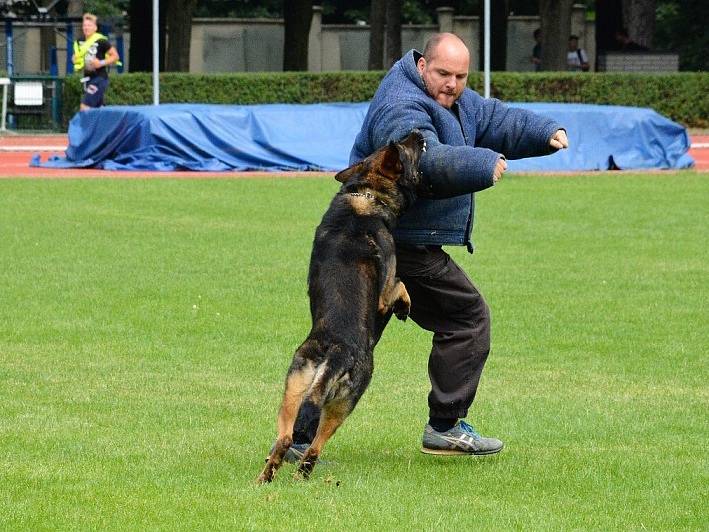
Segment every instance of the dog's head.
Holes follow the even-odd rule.
[[[378,150],[360,162],[338,173],[334,178],[344,184],[342,190],[346,192],[356,192],[361,190],[368,189],[397,200],[398,206],[395,210],[400,214],[414,201],[416,192],[421,183],[421,178],[417,168],[422,154],[426,148],[426,142],[420,131],[414,129],[408,136],[398,142],[391,142],[386,146]]]

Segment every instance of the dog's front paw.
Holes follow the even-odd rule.
[[[408,300],[399,299],[395,303],[393,307],[393,311],[398,320],[406,321],[410,312],[410,301]]]
[[[273,472],[269,470],[264,470],[258,477],[256,481],[258,483],[256,484],[261,484],[270,483],[273,479]]]

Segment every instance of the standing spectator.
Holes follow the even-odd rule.
[[[80,106],[81,111],[104,106],[104,95],[109,83],[108,79],[107,66],[119,63],[119,57],[115,48],[111,45],[106,37],[98,32],[97,17],[90,13],[83,14],[82,29],[85,39],[84,41],[75,41],[72,61],[76,70],[83,70],[84,93]]]
[[[542,39],[541,30],[542,29],[538,28],[533,32],[533,36],[536,44],[533,48],[531,59],[531,61],[534,65],[534,71],[541,71],[541,45]]]
[[[582,71],[584,72],[589,71],[590,66],[589,65],[587,53],[583,49],[578,47],[578,42],[579,38],[575,35],[571,35],[569,38],[568,45],[567,60],[568,70],[573,71]]]

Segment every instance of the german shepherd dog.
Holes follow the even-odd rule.
[[[299,463],[297,471],[304,479],[308,478],[325,444],[352,411],[369,384],[373,371],[373,350],[391,314],[406,321],[410,307],[410,298],[404,285],[396,276],[396,257],[392,231],[400,215],[414,202],[420,181],[418,163],[426,142],[420,132],[415,130],[403,140],[388,144],[357,164],[338,173],[335,177],[343,185],[332,201],[315,233],[308,279],[312,325],[309,335],[295,353],[286,378],[285,391],[278,415],[278,438],[264,469],[258,478],[258,483],[271,482],[292,442],[294,424],[301,405],[320,409],[320,418],[315,438]]]

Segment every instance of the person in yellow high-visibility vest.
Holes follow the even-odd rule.
[[[85,37],[85,41],[75,41],[72,59],[75,70],[83,70],[84,93],[80,105],[80,111],[101,107],[104,103],[104,95],[109,83],[107,67],[120,62],[119,54],[104,35],[98,33],[97,17],[90,13],[84,13],[82,23],[82,30]]]

